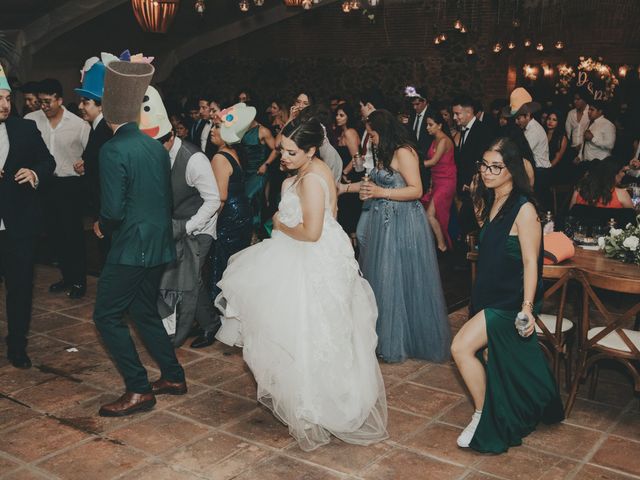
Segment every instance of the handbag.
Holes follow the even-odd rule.
[[[575,255],[575,248],[572,240],[563,233],[561,232],[552,232],[543,236],[544,260],[544,264],[551,265],[561,263],[561,262],[571,258]]]

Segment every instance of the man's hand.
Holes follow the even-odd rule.
[[[584,134],[584,138],[586,141],[590,141],[592,140],[594,136],[592,132],[590,130],[586,130]]]
[[[104,238],[104,234],[102,233],[100,229],[99,223],[97,220],[93,225],[93,229],[94,233],[99,239],[103,239]]]
[[[35,190],[36,187],[36,176],[34,171],[26,168],[21,168],[16,174],[14,178],[19,184],[29,183]]]
[[[257,174],[261,176],[265,175],[267,173],[268,165],[265,163],[261,165],[257,171]]]
[[[84,162],[83,160],[79,160],[79,161],[74,163],[73,168],[75,172],[79,175],[84,175],[85,171],[84,166]]]
[[[573,163],[575,165],[579,165],[577,164],[581,163],[581,158],[579,156],[574,158]]]

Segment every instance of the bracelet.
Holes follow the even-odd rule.
[[[532,311],[534,307],[534,306],[533,302],[524,300],[526,301],[523,301],[521,306],[524,308],[525,307],[529,307]]]
[[[350,185],[352,184],[347,184],[346,187],[346,189],[345,193],[348,193],[350,188]]]

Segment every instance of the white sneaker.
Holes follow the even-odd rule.
[[[474,435],[480,421],[481,416],[481,412],[474,412],[470,422],[457,439],[457,445],[462,448],[468,448],[471,441]]]

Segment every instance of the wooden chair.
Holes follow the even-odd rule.
[[[553,296],[559,294],[560,298],[556,314],[542,313],[536,316],[536,331],[541,348],[549,359],[556,382],[560,385],[560,365],[564,362],[565,372],[565,386],[568,391],[571,386],[572,345],[576,330],[574,322],[565,317],[565,309],[567,301],[567,292],[571,281],[575,276],[575,272],[572,268],[544,292],[543,305],[549,302]]]
[[[632,323],[636,315],[640,310],[640,301],[622,314],[610,312],[592,288],[598,288],[606,291],[628,293],[631,287],[624,280],[613,278],[605,273],[597,273],[578,271],[574,274],[581,284],[583,289],[581,337],[579,345],[578,359],[575,375],[564,413],[568,417],[575,402],[579,385],[598,361],[605,359],[614,360],[622,364],[629,372],[634,381],[634,389],[636,393],[640,393],[640,332],[623,327]],[[605,326],[591,326],[590,305],[594,305],[596,309],[605,319]],[[598,376],[593,375],[590,396],[594,395]]]

